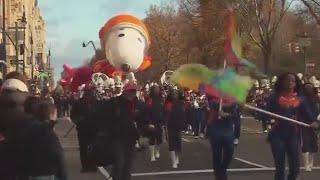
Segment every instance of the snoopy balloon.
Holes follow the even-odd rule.
[[[150,45],[150,40],[149,33],[144,23],[139,19],[131,15],[118,15],[110,19],[100,30],[99,35],[101,46],[105,53],[108,62],[114,69],[114,71],[121,71],[126,73],[131,72],[141,71],[147,69],[151,64],[151,60],[146,54]]]

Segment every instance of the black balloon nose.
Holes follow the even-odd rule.
[[[122,64],[121,67],[122,71],[127,72],[129,72],[130,68],[130,65],[126,64]]]

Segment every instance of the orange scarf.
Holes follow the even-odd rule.
[[[287,93],[289,94],[284,94],[280,95],[279,99],[278,100],[278,101],[280,105],[288,108],[291,107],[295,107],[299,106],[300,102],[300,99],[298,98],[296,93]]]

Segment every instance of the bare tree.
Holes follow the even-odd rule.
[[[200,63],[210,66],[218,66],[221,64],[223,57],[223,49],[225,22],[224,18],[226,17],[225,8],[221,2],[216,0],[181,0],[180,5],[183,12],[187,19],[191,22],[191,26],[194,33],[194,37],[195,47],[197,47],[199,51]]]
[[[308,13],[310,13],[310,15],[314,18],[318,25],[320,25],[320,1],[318,0],[300,0],[305,6],[307,9]]]
[[[162,4],[158,5],[152,5],[147,11],[147,15],[144,21],[150,33],[151,37],[151,46],[149,52],[153,60],[153,64],[149,71],[155,72],[151,75],[160,77],[161,73],[172,68],[172,66],[177,66],[177,59],[184,54],[182,54],[183,42],[181,37],[183,28],[180,22],[181,20],[178,12],[176,8],[169,4]]]
[[[246,24],[250,25],[247,30],[251,38],[254,42],[260,49],[262,53],[263,57],[263,69],[264,73],[269,74],[269,68],[270,60],[272,56],[273,49],[273,45],[277,33],[281,24],[283,18],[292,4],[294,0],[242,0],[239,5],[241,9],[242,13],[247,20],[254,19],[253,23]]]

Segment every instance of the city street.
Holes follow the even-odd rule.
[[[183,152],[181,160],[181,166],[177,169],[172,169],[170,166],[170,161],[168,149],[166,144],[163,145],[161,151],[161,157],[159,161],[150,163],[147,149],[137,151],[134,162],[133,171],[133,180],[169,180],[173,179],[182,180],[189,180],[197,178],[199,180],[205,180],[214,179],[211,167],[211,163],[210,146],[206,140],[195,139],[192,137],[183,137]],[[264,134],[260,133],[260,126],[254,119],[248,118],[243,120],[242,135],[241,134],[240,144],[236,147],[234,159],[229,170],[230,180],[255,180],[259,177],[259,180],[268,180],[273,179],[273,175],[274,169],[270,150]],[[80,173],[80,165],[78,148],[75,129],[74,129],[67,138],[61,138],[63,144],[67,161],[70,179],[75,179],[84,180],[88,179],[93,180],[107,179],[108,173],[104,168],[100,168],[96,173]],[[318,153],[316,157],[315,167],[313,171],[306,173],[302,168],[299,180],[317,180],[320,176],[320,154]],[[60,137],[62,137],[65,133],[72,125],[70,121],[66,120],[60,120],[60,122],[56,129]]]

